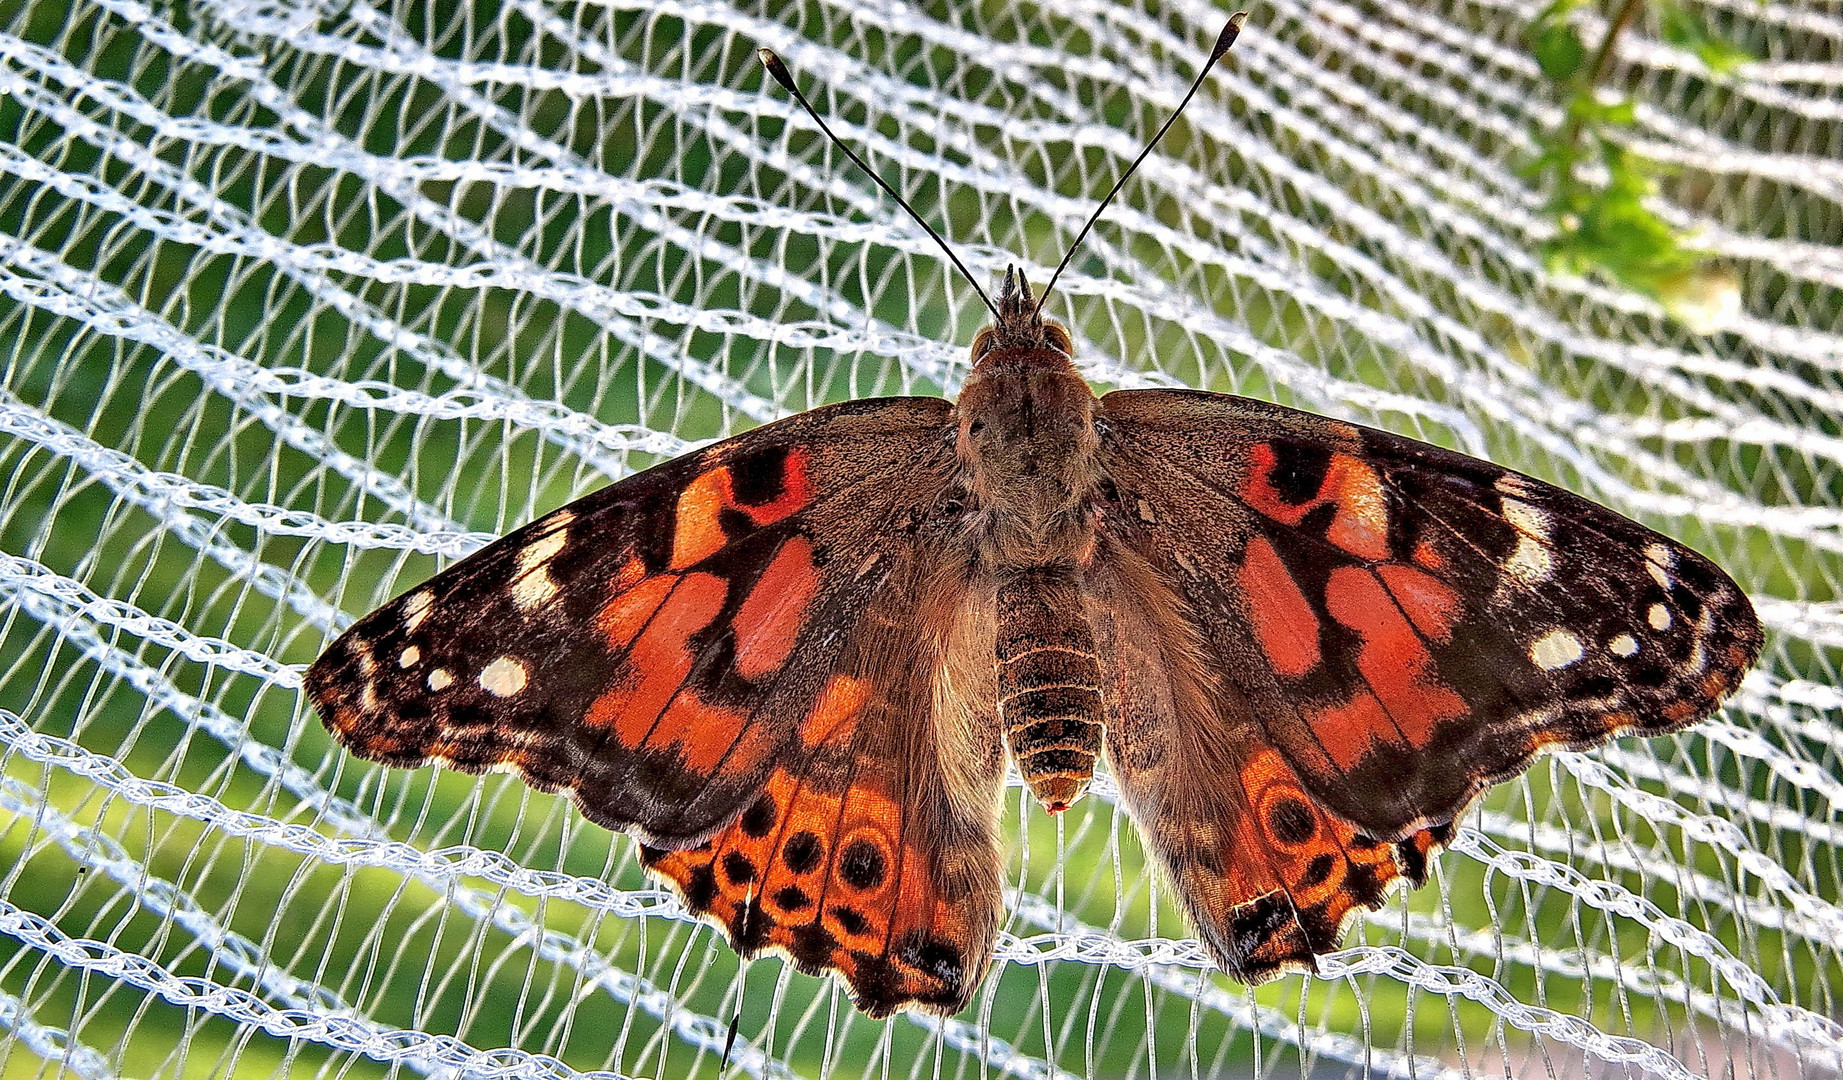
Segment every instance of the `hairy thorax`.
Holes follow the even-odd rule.
[[[1048,347],[995,348],[981,357],[956,403],[957,453],[972,515],[971,524],[990,568],[1000,570],[1058,564],[1082,565],[1091,558],[1094,539],[1093,504],[1100,480],[1094,420],[1098,401],[1062,351]]]

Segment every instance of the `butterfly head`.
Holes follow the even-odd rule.
[[[1010,270],[997,300],[997,322],[981,331],[972,348],[974,365],[954,409],[958,426],[957,453],[979,503],[1034,535],[1047,535],[1087,500],[1097,482],[1095,414],[1097,401],[1088,385],[1072,367],[1070,336],[1061,325],[1041,319],[1023,274]]]
[[[971,352],[976,371],[988,357],[1001,363],[1012,358],[1014,352],[1049,351],[1060,355],[1065,365],[1072,354],[1072,340],[1067,330],[1056,322],[1043,319],[1029,284],[1021,271],[1011,266],[1007,271],[995,305],[996,323],[982,329],[975,338]]]

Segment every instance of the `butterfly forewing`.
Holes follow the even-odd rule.
[[[307,692],[335,735],[361,756],[405,767],[437,758],[467,771],[511,767],[544,790],[569,790],[590,819],[670,846],[701,839],[747,804],[819,698],[848,629],[860,615],[884,572],[876,560],[894,542],[884,526],[944,452],[941,435],[947,403],[932,399],[893,399],[828,407],[767,426],[610,486],[509,535],[354,624],[307,673]]]
[[[1710,713],[1757,657],[1759,628],[1745,596],[1726,575],[1699,554],[1599,505],[1523,475],[1416,441],[1246,399],[1177,391],[1127,391],[1105,397],[1103,455],[1119,501],[1105,526],[1171,576],[1220,673],[1316,799],[1370,835],[1396,840],[1425,825],[1448,822],[1485,786],[1521,771],[1542,748],[1591,746],[1628,730],[1653,735],[1683,726]]]

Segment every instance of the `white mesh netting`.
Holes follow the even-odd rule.
[[[1753,592],[1770,637],[1761,666],[1726,710],[1689,735],[1549,758],[1471,813],[1430,884],[1360,923],[1317,980],[1294,976],[1252,992],[1216,976],[1165,900],[1106,790],[1054,822],[1013,788],[1010,913],[993,976],[961,1017],[866,1020],[837,987],[766,960],[747,966],[639,874],[631,847],[508,777],[380,770],[340,753],[299,698],[299,671],[341,625],[495,534],[666,454],[829,399],[954,389],[983,310],[929,242],[762,80],[754,47],[778,49],[843,136],[868,152],[988,279],[1016,256],[1042,282],[1085,215],[1182,92],[1227,13],[1199,0],[792,3],[310,0],[0,2],[0,932],[0,1075],[714,1076],[731,1015],[741,1014],[731,1069],[758,1076],[1834,1076],[1843,1070],[1843,691],[1843,248],[1843,8],[1797,0],[1704,0],[1696,11],[1763,59],[1719,81],[1642,19],[1620,41],[1608,82],[1639,101],[1628,144],[1666,165],[1656,208],[1735,268],[1743,311],[1704,337],[1629,292],[1541,270],[1542,202],[1518,169],[1556,113],[1521,35],[1537,6],[1521,0],[1263,2],[1234,51],[1089,241],[1052,302],[1098,384],[1207,386],[1291,403],[1477,452],[1583,491],[1709,552]]]

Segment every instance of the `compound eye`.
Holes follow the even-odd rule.
[[[994,327],[986,327],[977,334],[971,348],[971,361],[976,364],[993,346],[995,331]]]
[[[1044,327],[1044,338],[1050,347],[1072,356],[1073,349],[1071,336],[1063,327],[1055,323],[1046,323]]]

